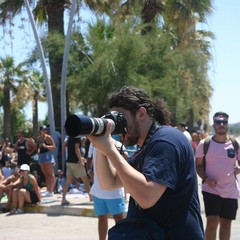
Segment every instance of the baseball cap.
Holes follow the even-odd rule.
[[[29,165],[25,164],[23,164],[20,166],[20,170],[29,171],[30,171],[30,169]]]
[[[40,131],[43,130],[47,130],[48,129],[46,125],[42,125],[42,127],[41,125],[39,129]]]
[[[225,120],[223,119],[228,120],[229,116],[227,113],[223,112],[216,112],[213,117],[213,120]]]

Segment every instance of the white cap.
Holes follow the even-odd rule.
[[[23,170],[30,171],[30,169],[29,165],[25,164],[23,164],[20,166],[20,170]]]

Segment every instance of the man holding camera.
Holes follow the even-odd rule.
[[[202,191],[205,208],[205,211],[207,219],[207,224],[205,232],[206,240],[212,240],[216,238],[218,224],[220,225],[219,236],[221,240],[230,240],[231,224],[232,220],[236,219],[236,215],[238,206],[238,199],[240,196],[240,191],[236,176],[236,174],[240,174],[240,169],[236,164],[237,160],[240,160],[239,142],[238,145],[238,150],[235,148],[233,143],[228,134],[228,114],[224,112],[218,112],[214,114],[213,118],[215,134],[211,137],[207,153],[204,149],[205,139],[201,140],[196,150],[196,157],[197,173],[202,179]]]
[[[127,218],[149,218],[161,226],[166,225],[176,212],[180,212],[179,217],[172,222],[169,229],[164,228],[166,233],[173,240],[203,240],[204,236],[198,196],[197,181],[193,152],[190,144],[186,137],[178,130],[169,126],[169,113],[167,108],[162,99],[152,100],[143,90],[133,87],[123,87],[119,92],[115,92],[109,95],[108,104],[111,110],[120,112],[125,116],[127,123],[127,133],[122,133],[122,141],[125,146],[131,146],[137,144],[139,147],[139,151],[126,161],[121,155],[115,146],[111,136],[111,128],[113,124],[109,121],[106,132],[103,136],[99,136],[87,135],[94,146],[98,149],[96,163],[97,172],[100,182],[102,188],[110,190],[124,186],[131,196],[128,209]],[[190,196],[187,201],[186,195]]]

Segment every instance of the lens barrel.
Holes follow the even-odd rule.
[[[78,115],[72,114],[74,115],[70,115],[66,120],[65,125],[65,130],[68,136],[72,137],[76,137],[80,135],[91,135],[89,134],[96,135],[101,135],[105,133],[106,131],[107,121],[113,121],[109,119],[109,120],[102,118],[91,118],[84,115]],[[114,122],[113,123],[115,126]]]
[[[91,118],[87,116],[83,115],[74,115],[76,114],[71,115],[66,119],[65,126],[65,130],[67,134],[71,137],[76,137],[80,135],[103,135],[106,131],[107,124],[110,120],[112,123],[112,134],[123,134],[127,132],[127,122],[125,116],[121,113],[116,112],[115,110],[104,115],[103,117],[99,118]]]

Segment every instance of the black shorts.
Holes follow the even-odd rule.
[[[35,191],[29,191],[31,202],[31,203],[36,204],[38,201],[39,203],[39,200],[37,194],[36,195]]]
[[[218,216],[222,218],[233,220],[235,220],[238,207],[238,199],[223,198],[217,195],[206,192],[202,192],[203,196],[204,203],[205,207],[205,212],[206,216]]]

